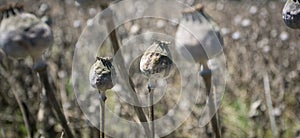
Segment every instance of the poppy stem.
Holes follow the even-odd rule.
[[[149,117],[151,121],[152,136],[154,138],[155,136],[154,120],[154,107],[153,100],[153,96],[154,92],[153,94],[154,89],[151,84],[149,81],[148,85],[148,89],[150,100],[149,99],[150,103]]]
[[[99,113],[100,117],[100,121],[99,125],[101,126],[99,126],[100,132],[100,138],[105,138],[105,132],[104,134],[105,128],[105,102],[107,98],[105,94],[106,93],[101,93],[99,90],[99,94],[100,108],[100,115]]]
[[[218,112],[214,110],[216,110],[216,101],[215,103],[216,98],[213,98],[213,106],[209,108],[210,112],[209,114],[213,114],[215,111],[215,113],[212,118],[211,122],[214,133],[215,131],[215,136],[216,138],[220,138],[221,136],[221,132],[218,119]],[[204,68],[200,73],[201,76],[203,77],[206,89],[207,96],[209,96],[211,93],[211,84],[212,76],[212,72],[208,67],[206,63],[204,66]]]

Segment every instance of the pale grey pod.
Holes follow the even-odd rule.
[[[206,63],[208,59],[221,53],[223,46],[223,39],[220,33],[218,25],[214,22],[210,16],[204,12],[202,4],[199,4],[195,6],[184,10],[182,14],[183,16],[178,27],[175,38],[176,42],[176,47],[179,52],[187,50],[190,53],[184,52],[181,53],[183,57],[187,57],[192,56],[196,62],[200,62],[201,64]],[[190,54],[192,55],[185,55]]]
[[[286,25],[291,28],[295,29],[299,29],[300,27],[300,5],[299,1],[295,0],[287,0],[285,5],[282,11],[282,17]]]
[[[18,58],[22,58],[27,56],[31,56],[35,59],[39,59],[45,50],[50,47],[53,43],[53,35],[51,29],[47,24],[43,22],[34,15],[29,13],[27,13],[22,10],[14,9],[7,9],[10,10],[14,10],[13,14],[8,11],[2,11],[2,20],[0,26],[0,46],[6,53],[9,57]]]

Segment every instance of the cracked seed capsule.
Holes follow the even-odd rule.
[[[168,46],[170,43],[171,42],[159,41],[155,41],[144,53],[141,59],[140,64],[140,71],[148,77],[155,77],[160,78],[169,76],[170,73],[173,67],[173,63],[171,59],[171,54],[169,50]]]
[[[111,61],[112,63],[112,58],[106,57],[97,57],[97,58],[94,64],[91,66],[90,71],[89,77],[91,86],[101,91],[101,92],[105,92],[107,89],[111,89],[113,86],[112,75],[115,74],[114,67],[113,68]]]

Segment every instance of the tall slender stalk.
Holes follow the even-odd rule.
[[[26,114],[26,112],[23,105],[22,104],[21,99],[20,101],[19,96],[13,87],[12,86],[12,91],[16,100],[21,111],[25,126],[27,133],[29,138],[32,138],[33,137],[31,131],[29,124],[29,120]]]
[[[155,136],[155,129],[154,125],[155,127],[154,120],[154,106],[153,102],[154,104],[153,100],[154,92],[153,94],[154,89],[152,88],[150,82],[148,85],[149,96],[150,98],[149,102],[150,100],[150,108],[149,115],[151,123],[152,137],[154,138]]]
[[[213,97],[213,106],[208,108],[210,113],[209,114],[214,114],[211,121],[213,130],[215,133],[216,138],[221,138],[221,133],[219,124],[218,119],[218,112],[214,113],[212,113],[216,111],[216,100],[215,102],[216,97]],[[201,72],[201,76],[203,77],[205,84],[207,96],[209,96],[211,91],[211,77],[212,79],[211,71],[207,66],[206,64],[205,67],[203,71]]]
[[[111,41],[113,47],[114,53],[115,55],[118,51],[120,47],[119,44],[119,42],[117,36],[116,30],[115,29],[115,25],[113,21],[113,17],[112,15],[107,17],[110,17],[106,19],[107,29],[108,31],[112,30],[112,31],[109,35],[109,37]],[[143,122],[148,122],[145,114],[142,108],[143,107],[135,106],[134,105],[134,109],[137,114],[138,118],[139,118],[140,122],[142,122],[142,125],[145,131],[147,137],[150,138],[151,136],[149,125],[148,125],[144,123]],[[134,92],[130,91],[129,92],[135,103],[138,103],[138,105],[141,105],[139,99],[138,101],[138,97],[136,95],[136,90],[134,89],[134,85],[132,80],[130,76],[129,77],[129,83]],[[123,57],[121,53],[119,53],[119,57],[121,57],[118,59],[120,64],[119,65],[121,69],[125,69],[125,67]],[[107,5],[101,6],[102,9],[106,9],[107,7]],[[108,9],[106,10],[110,10],[112,9]],[[125,71],[122,72],[125,73]]]
[[[46,93],[46,97],[48,98],[50,105],[54,110],[56,113],[61,124],[64,129],[65,133],[66,133],[67,137],[74,137],[72,133],[70,128],[69,127],[66,119],[65,116],[60,108],[59,103],[55,96],[53,88],[50,83],[48,78],[47,65],[45,67],[40,69],[36,70],[38,72],[40,79],[44,86]]]
[[[267,103],[269,117],[270,121],[271,129],[273,133],[273,136],[276,138],[278,137],[278,133],[276,124],[275,119],[273,112],[272,99],[271,100],[270,89],[269,78],[267,72],[265,72],[263,76],[263,80],[265,93],[266,105]]]
[[[21,112],[22,116],[25,126],[27,133],[29,138],[30,138],[34,137],[31,135],[33,135],[33,131],[30,126],[29,124],[29,120],[28,115],[26,112],[25,108],[20,99],[15,88],[16,87],[11,87],[11,90],[16,100]],[[3,70],[5,69],[1,68],[2,71],[0,72],[4,72],[1,74],[7,79],[10,86],[15,86],[15,85],[17,81],[12,77],[11,73],[7,74],[9,73]]]
[[[5,132],[3,128],[1,128],[1,136],[4,138],[6,138],[6,136]]]
[[[100,117],[100,121],[101,120],[99,124],[100,132],[101,130],[100,137],[101,138],[105,138],[105,132],[104,134],[105,128],[105,104],[106,98],[105,94],[102,94],[99,90],[99,94],[100,110],[100,115],[99,113]]]

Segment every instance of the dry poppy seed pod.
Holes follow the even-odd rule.
[[[295,29],[299,29],[300,27],[300,1],[298,0],[287,0],[282,12],[282,17],[286,25],[291,28]]]
[[[97,58],[94,64],[91,66],[90,71],[89,77],[91,86],[101,91],[101,92],[105,92],[107,89],[111,89],[113,86],[112,76],[114,73],[115,72],[111,62],[112,62],[112,58],[106,57],[105,58],[101,57],[97,57]]]
[[[223,48],[223,39],[221,35],[219,30],[220,30],[218,26],[207,13],[204,12],[204,8],[202,4],[198,4],[193,7],[188,8],[183,10],[182,14],[183,16],[181,20],[180,21],[180,25],[177,30],[176,35],[176,46],[179,51],[185,51],[181,49],[187,49],[196,62],[200,62],[200,64],[204,64],[207,62],[208,58],[207,54],[212,55],[216,55],[220,53],[221,49],[220,44]],[[185,55],[185,53],[182,53],[184,57],[188,57],[190,55]],[[195,36],[191,33],[192,31],[195,35]],[[205,50],[204,48],[203,46],[205,46]]]
[[[171,42],[159,41],[155,41],[144,53],[140,61],[140,71],[148,77],[156,77],[158,78],[167,77],[170,73],[173,66],[173,63],[171,59],[171,54],[169,50],[168,46],[170,43]]]
[[[1,13],[0,32],[0,46],[6,53],[9,57],[18,58],[23,58],[29,55],[33,57],[33,59],[40,59],[44,51],[53,44],[53,37],[52,32],[49,26],[43,22],[34,15],[26,12],[23,10],[23,6],[18,4],[11,4],[1,8],[0,13]]]

